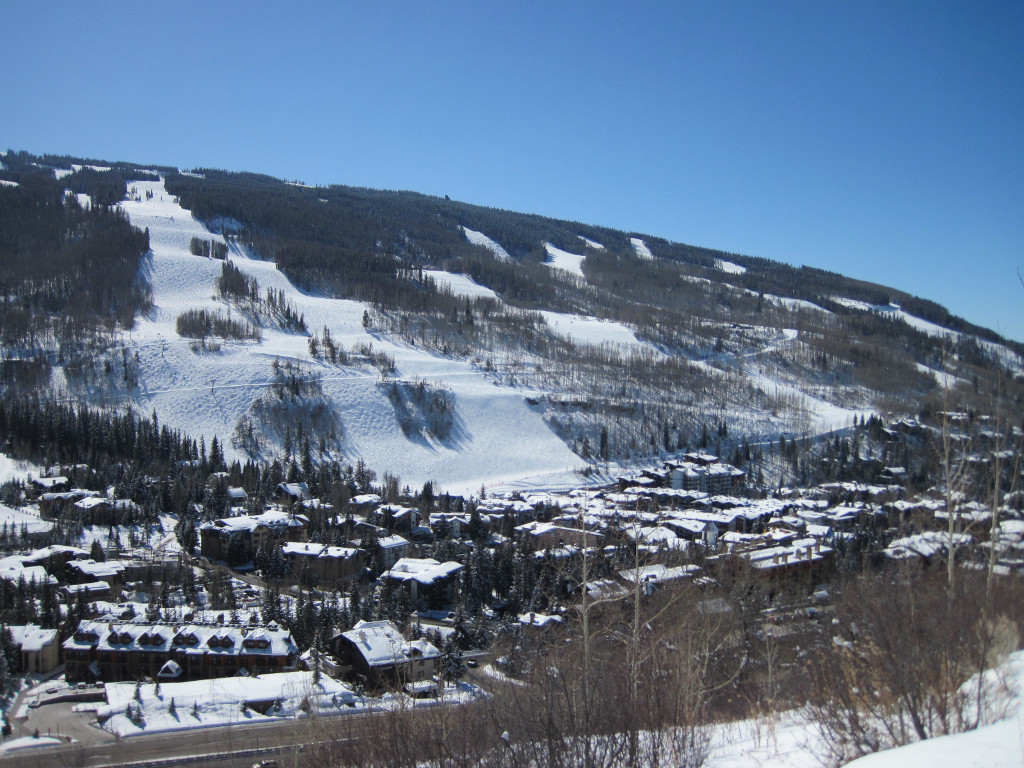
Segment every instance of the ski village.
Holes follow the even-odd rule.
[[[1024,547],[1020,345],[950,319],[929,303],[822,272],[814,297],[768,280],[780,267],[561,221],[508,223],[492,211],[442,201],[382,197],[373,204],[406,218],[385,276],[348,274],[336,286],[286,222],[260,208],[264,199],[323,229],[370,193],[214,172],[191,173],[6,153],[0,208],[76,249],[101,240],[122,262],[4,282],[0,416],[0,765],[714,766],[894,765],[932,748],[1011,766],[1020,758]],[[700,319],[655,297],[668,279],[676,298],[690,290],[718,314]],[[519,269],[543,297],[524,309]],[[117,306],[112,315],[88,308],[97,295]],[[53,312],[58,293],[83,310]],[[440,230],[418,205],[452,219]],[[650,281],[626,287],[625,268]]]

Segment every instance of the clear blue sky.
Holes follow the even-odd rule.
[[[1024,341],[1024,179],[1024,1],[834,2],[497,2],[166,3],[78,2],[5,3],[0,33],[0,147],[172,165],[259,171],[312,184],[336,183],[450,195],[453,199],[643,232],[668,239],[830,269],[935,299],[968,319]]]

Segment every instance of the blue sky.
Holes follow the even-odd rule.
[[[335,183],[448,195],[453,199],[626,229],[708,247],[819,267],[890,285],[938,301],[958,315],[1024,341],[1024,175],[1024,2],[877,2],[392,2],[331,3],[6,3],[0,42],[0,147],[148,163],[258,171],[311,184]]]

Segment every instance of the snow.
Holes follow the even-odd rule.
[[[492,240],[482,233],[469,229],[465,227],[461,227],[468,241],[473,244],[482,246],[490,250],[499,261],[510,261],[511,257],[505,249],[496,242]]]
[[[0,754],[28,749],[32,748],[58,745],[64,743],[60,738],[49,736],[40,736],[39,738],[29,737],[21,737],[4,741],[0,746]]]
[[[551,311],[540,312],[553,332],[576,343],[598,346],[607,345],[637,348],[643,348],[654,353],[661,354],[655,347],[639,340],[631,329],[618,322]],[[450,290],[454,295],[475,298],[479,297],[500,300],[499,296],[490,289],[475,282],[468,276],[449,273],[441,270],[424,270],[424,276],[432,278],[440,288]]]
[[[25,461],[13,459],[4,453],[0,453],[0,484],[6,483],[15,480],[25,482],[30,474],[37,477],[45,475],[45,469]]]
[[[713,727],[711,734],[710,754],[703,768],[819,768],[823,765],[816,733],[798,711],[740,721],[732,724],[720,724]]]
[[[0,179],[0,186],[15,187],[21,186],[17,182],[6,180]]]
[[[545,242],[544,245],[548,255],[548,259],[545,263],[554,268],[569,272],[580,277],[585,277],[581,266],[586,256],[577,254],[573,254],[558,248],[549,243]]]
[[[654,256],[644,241],[640,238],[633,237],[629,239],[638,257],[648,260],[653,260]]]
[[[585,237],[581,235],[577,235],[578,238],[585,243],[587,247],[597,250],[604,250],[605,246],[602,244]]]
[[[445,289],[457,296],[462,296],[470,298],[487,298],[500,300],[497,294],[490,289],[475,282],[467,275],[449,273],[441,270],[424,270],[423,275],[434,280],[439,289]]]
[[[958,384],[968,384],[966,380],[948,373],[937,370],[920,363],[915,363],[915,367],[920,372],[933,377],[942,388],[946,389],[954,387]]]
[[[1024,651],[1017,651],[1001,666],[1000,673],[1006,676],[1006,693],[1008,701],[1008,710],[1004,718],[972,731],[935,738],[866,756],[847,764],[851,768],[905,768],[909,766],[935,768],[1018,768],[1024,764],[1024,709],[1021,705],[1021,696],[1024,692]],[[985,675],[990,680],[995,676],[990,672]]]
[[[787,308],[791,311],[809,310],[828,313],[830,312],[810,301],[799,299],[795,299],[787,297],[782,297],[769,294],[765,294],[764,298],[774,303]]]
[[[143,684],[138,690],[140,701],[136,699],[136,684],[132,682],[106,684],[107,705],[83,705],[91,709],[95,708],[104,728],[122,737],[150,733],[193,729],[213,726],[265,721],[298,715],[303,700],[308,699],[323,714],[347,712],[356,705],[356,698],[349,686],[322,674],[319,683],[313,681],[313,673],[304,671],[269,674],[251,677],[235,677],[177,683],[162,682],[158,692],[154,683]],[[249,707],[243,710],[242,703],[281,702],[264,715]],[[140,708],[142,712],[141,726],[133,722],[124,714],[129,705]],[[173,698],[175,712],[169,712]]]
[[[894,312],[900,309],[898,306],[892,304],[886,305],[875,305],[862,301],[841,297],[834,297],[835,302],[843,306],[864,311],[885,312]]]
[[[738,275],[746,273],[747,269],[740,265],[724,260],[719,259],[715,261],[715,267],[721,271],[731,274],[736,274]]]
[[[598,346],[606,344],[625,347],[642,348],[660,355],[657,349],[651,345],[638,339],[630,328],[618,322],[549,311],[540,312],[550,328],[557,334],[569,339],[575,343]]]
[[[52,523],[41,519],[37,508],[28,507],[16,509],[0,503],[0,528],[6,526],[8,530],[18,533],[24,528],[29,533],[39,533],[49,531],[52,527]]]
[[[569,477],[583,463],[525,402],[523,391],[493,384],[480,369],[376,334],[361,325],[365,303],[307,295],[294,287],[272,262],[264,261],[232,241],[228,255],[236,267],[259,281],[261,290],[282,290],[290,303],[303,314],[311,333],[327,327],[335,341],[348,349],[365,344],[394,358],[398,377],[446,386],[455,396],[457,421],[449,441],[407,439],[386,393],[378,386],[380,371],[366,366],[335,367],[310,358],[306,336],[264,326],[260,342],[224,341],[219,351],[193,351],[191,341],[178,336],[175,329],[176,316],[188,309],[226,310],[226,305],[214,297],[222,262],[190,254],[191,237],[224,242],[223,236],[210,232],[167,193],[162,180],[135,182],[139,198],[120,203],[136,227],[149,228],[152,253],[142,266],[153,288],[154,309],[138,321],[127,342],[138,352],[139,388],[130,394],[141,413],[157,412],[160,421],[210,443],[215,434],[224,442],[227,459],[244,458],[230,442],[236,423],[271,382],[273,360],[293,361],[322,376],[323,391],[343,424],[342,456],[335,457],[352,464],[360,456],[379,473],[389,471],[413,487],[434,479],[451,493],[475,493],[482,485],[552,474],[558,479]],[[487,290],[460,275],[446,278],[455,290],[485,294]],[[510,433],[509,422],[518,426]]]

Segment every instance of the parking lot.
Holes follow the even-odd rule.
[[[11,738],[32,736],[38,732],[39,736],[50,736],[73,740],[87,744],[97,744],[113,741],[114,737],[96,726],[96,716],[94,711],[75,712],[74,708],[79,705],[102,703],[106,700],[102,685],[90,685],[86,684],[70,685],[58,680],[38,684],[21,695],[11,713],[9,720],[12,730]]]

